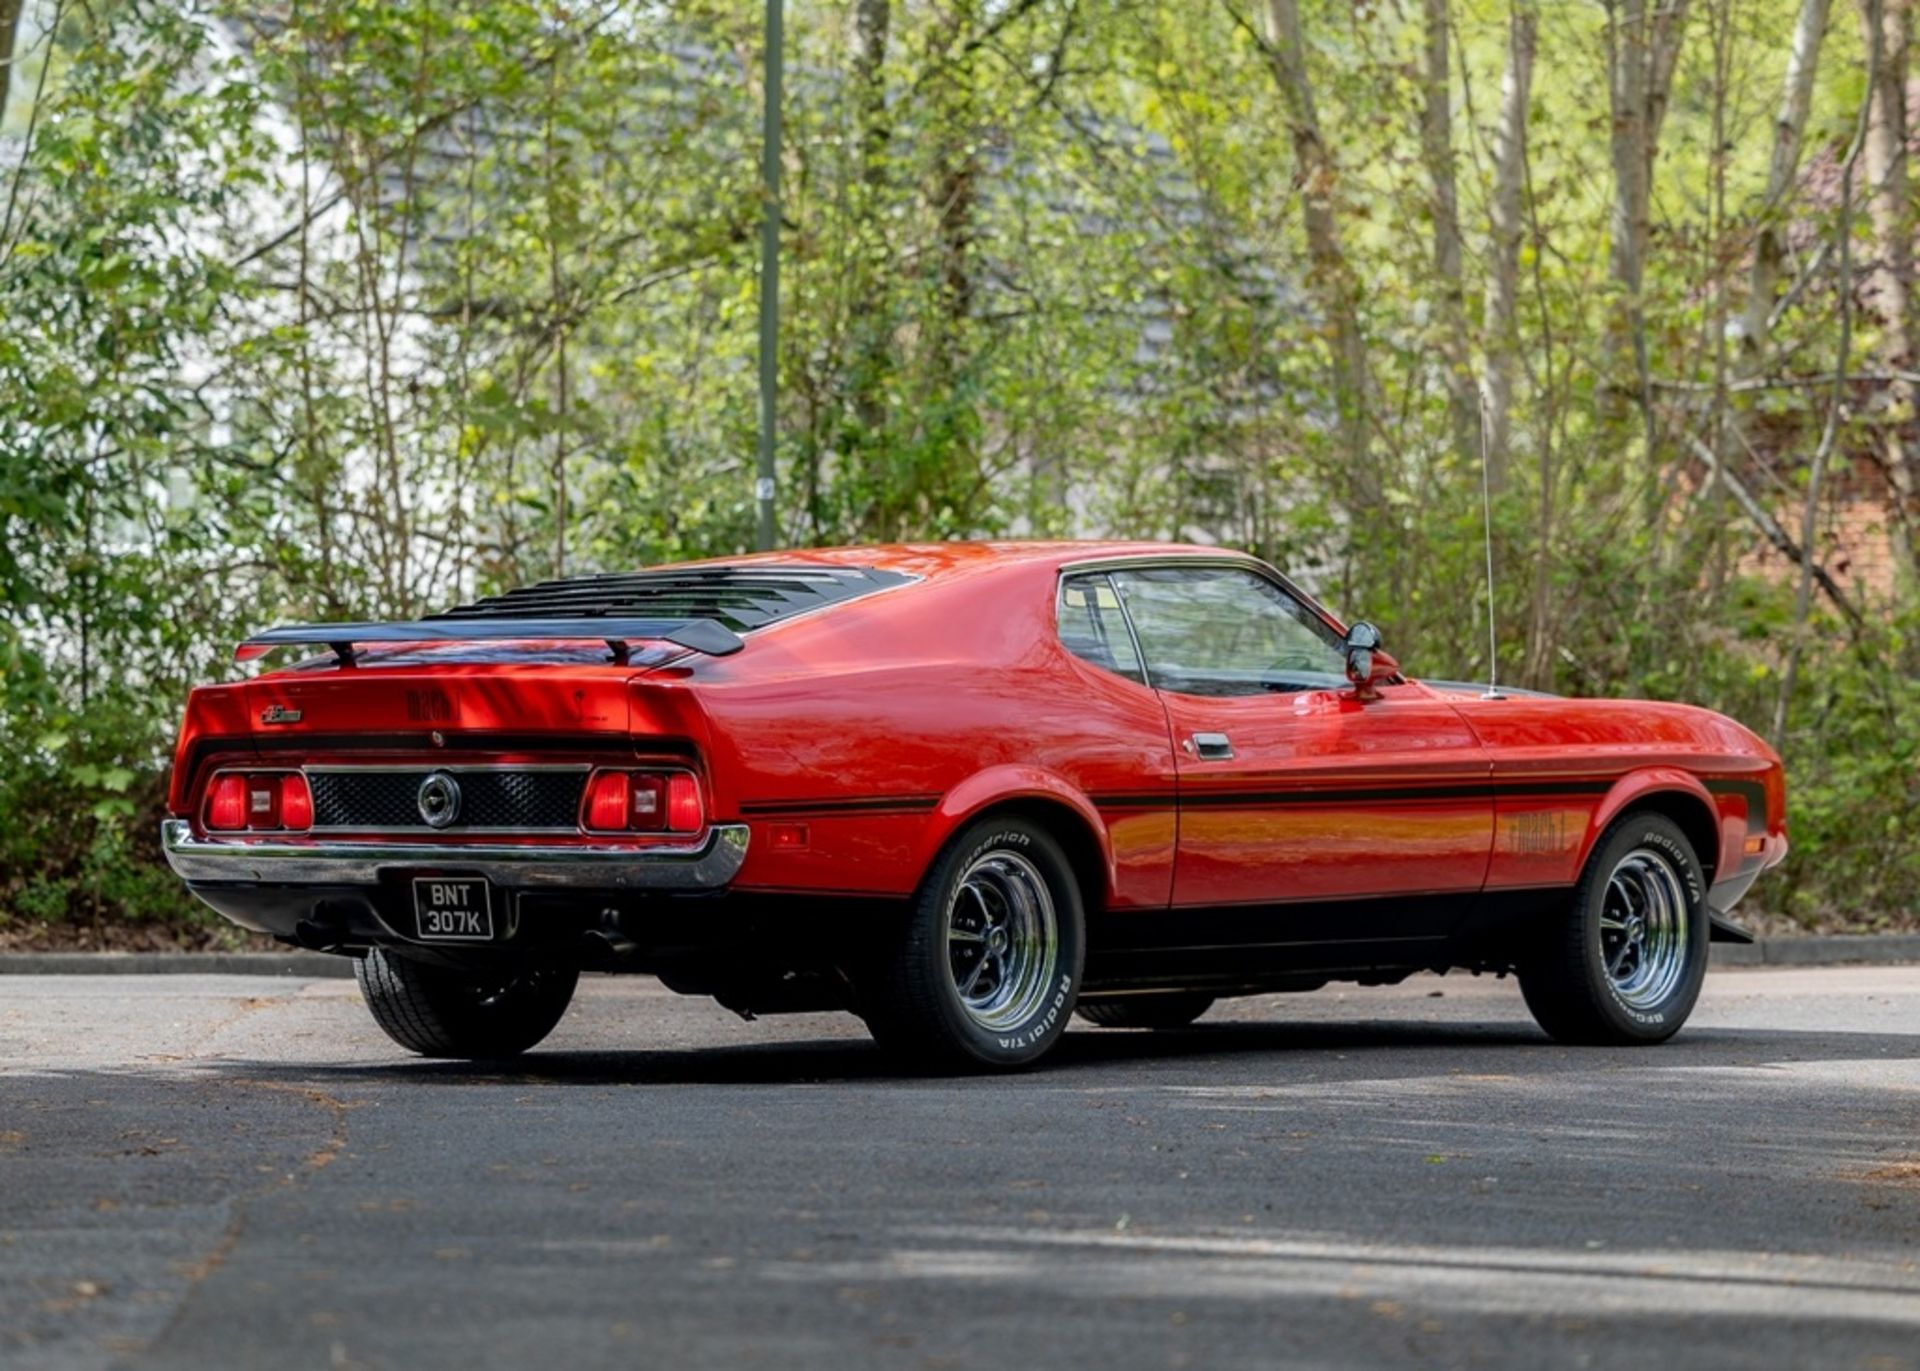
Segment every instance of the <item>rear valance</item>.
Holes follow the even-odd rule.
[[[632,642],[651,641],[667,642],[712,656],[724,656],[741,650],[744,640],[727,627],[709,618],[627,618],[582,616],[567,618],[538,618],[436,619],[431,621],[332,623],[281,626],[250,636],[236,648],[235,661],[251,661],[280,646],[326,646],[345,664],[352,664],[357,644],[523,640],[572,641],[595,638],[607,643],[617,664],[626,662]]]

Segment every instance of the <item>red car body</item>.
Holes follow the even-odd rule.
[[[864,941],[917,894],[944,848],[985,813],[1019,813],[1046,827],[1070,857],[1086,909],[1084,1001],[1159,987],[1229,993],[1308,985],[1333,977],[1383,982],[1422,968],[1509,966],[1516,937],[1565,901],[1609,825],[1631,809],[1670,817],[1698,855],[1715,937],[1742,937],[1726,912],[1787,846],[1781,762],[1762,740],[1733,720],[1687,705],[1505,694],[1407,679],[1221,697],[1184,693],[1120,675],[1070,650],[1057,621],[1063,576],[1126,567],[1239,567],[1286,588],[1337,636],[1344,627],[1257,560],[1213,548],[1127,543],[955,543],[772,554],[693,566],[747,575],[807,567],[861,569],[888,584],[739,633],[738,649],[711,653],[660,641],[609,654],[586,619],[573,642],[404,643],[349,652],[192,693],[174,767],[166,847],[195,890],[234,921],[309,946],[356,952],[375,944],[414,949],[395,882],[485,858],[537,956],[650,971],[744,1011],[858,1005],[846,973]],[[210,778],[339,768],[598,767],[644,765],[691,773],[699,789],[698,831],[665,835],[461,833],[298,831],[215,833],[207,827]],[[547,884],[569,851],[656,861]],[[352,849],[363,861],[340,883],[304,878],[301,855]],[[1194,741],[1224,734],[1231,757],[1207,757]],[[494,946],[426,956],[498,957]]]

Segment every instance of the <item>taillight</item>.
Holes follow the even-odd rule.
[[[631,785],[629,774],[622,772],[601,772],[594,775],[588,799],[586,825],[590,829],[608,831],[622,830],[631,827],[629,820]]]
[[[247,784],[245,776],[229,773],[216,777],[209,791],[206,815],[206,827],[211,830],[238,830],[247,827]]]
[[[311,827],[313,814],[311,793],[303,774],[288,772],[249,773],[228,772],[217,775],[209,786],[204,823],[209,831],[305,831]]]
[[[696,833],[705,819],[697,778],[684,771],[665,772],[601,770],[594,774],[588,788],[584,819],[586,829],[598,832],[653,832]]]
[[[671,773],[667,779],[666,829],[678,832],[697,832],[701,826],[703,816],[700,795],[695,779],[690,773]]]
[[[297,773],[287,773],[281,777],[280,806],[281,825],[288,830],[303,831],[312,828],[313,808],[310,789],[304,775]]]

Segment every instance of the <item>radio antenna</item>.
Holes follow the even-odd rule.
[[[1483,540],[1486,569],[1487,618],[1489,641],[1489,682],[1482,699],[1497,700],[1506,698],[1499,689],[1497,681],[1497,637],[1495,615],[1496,606],[1489,470],[1489,417],[1485,394],[1481,391],[1478,404],[1482,488]]]

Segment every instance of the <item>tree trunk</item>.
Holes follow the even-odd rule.
[[[1615,297],[1608,321],[1602,419],[1616,423],[1625,415],[1627,395],[1637,396],[1647,425],[1648,459],[1651,465],[1652,425],[1643,286],[1645,259],[1650,233],[1650,184],[1673,76],[1677,67],[1689,0],[1651,0],[1657,8],[1649,10],[1648,0],[1607,0],[1607,47],[1611,117],[1610,147],[1614,184],[1610,229],[1609,274]]]
[[[859,137],[863,182],[871,185],[884,174],[883,160],[889,135],[886,105],[885,69],[891,30],[891,0],[858,0],[855,11],[855,33],[853,66],[859,122]]]
[[[1646,164],[1649,185],[1669,100],[1672,83],[1677,67],[1690,0],[1654,0],[1654,9],[1646,16],[1651,25],[1647,55],[1648,71],[1645,89],[1646,105]]]
[[[955,344],[971,313],[973,294],[972,264],[973,218],[979,168],[976,124],[978,117],[974,61],[977,0],[952,0],[950,17],[945,26],[929,104],[938,120],[931,199],[935,219],[940,280],[940,315],[945,328],[941,341]],[[951,375],[958,359],[943,355],[941,365],[942,377]]]
[[[1785,210],[1797,174],[1820,49],[1829,18],[1830,0],[1802,0],[1791,44],[1783,94],[1776,121],[1765,199],[1760,210],[1740,335],[1742,350],[1750,364],[1743,370],[1757,370],[1765,356],[1768,327],[1785,248]]]
[[[1481,384],[1489,485],[1497,489],[1504,482],[1510,447],[1513,377],[1517,347],[1518,274],[1523,225],[1522,194],[1525,180],[1527,127],[1537,24],[1533,0],[1515,0],[1510,17],[1508,54],[1494,139],[1494,186],[1489,213],[1492,251],[1483,318],[1486,359]]]
[[[1603,381],[1603,413],[1614,423],[1623,416],[1622,364],[1642,337],[1641,300],[1642,276],[1640,246],[1646,235],[1647,170],[1645,117],[1646,31],[1644,0],[1611,0],[1608,5],[1607,46],[1611,126],[1610,147],[1613,187],[1609,232],[1609,277],[1615,294],[1607,320],[1606,345],[1608,364]]]
[[[859,0],[855,10],[854,77],[858,124],[859,192],[854,245],[856,274],[849,323],[857,339],[851,387],[857,446],[864,448],[876,441],[886,419],[887,342],[892,328],[882,283],[887,269],[884,218],[890,126],[887,115],[886,62],[890,37],[892,0]]]
[[[1802,0],[1792,39],[1779,109],[1776,115],[1767,184],[1757,215],[1748,270],[1747,294],[1738,325],[1738,354],[1729,365],[1722,355],[1716,365],[1712,446],[1717,465],[1712,469],[1721,487],[1734,491],[1731,470],[1752,447],[1745,436],[1749,412],[1727,404],[1726,386],[1730,376],[1739,380],[1762,372],[1767,364],[1776,291],[1786,250],[1784,229],[1789,220],[1820,49],[1829,17],[1831,0]],[[1724,343],[1716,340],[1716,350],[1724,350]]]
[[[973,415],[963,393],[963,374],[970,365],[976,284],[975,243],[982,119],[975,57],[980,48],[980,0],[951,0],[935,31],[926,104],[935,141],[926,193],[933,223],[934,295],[926,329],[924,383],[928,403],[921,405],[921,457],[905,471],[882,533],[892,540],[930,529],[932,519],[959,517],[948,496],[972,484],[979,464]]]
[[[1425,0],[1425,66],[1421,136],[1422,152],[1430,180],[1433,255],[1453,444],[1463,458],[1472,458],[1479,450],[1477,411],[1466,320],[1461,240],[1453,148],[1449,45],[1450,31],[1450,0]]]
[[[1776,752],[1784,747],[1787,721],[1803,651],[1807,644],[1815,568],[1819,564],[1817,542],[1823,479],[1832,455],[1848,394],[1848,375],[1851,363],[1854,292],[1852,255],[1854,187],[1857,156],[1869,139],[1863,135],[1852,148],[1842,168],[1840,213],[1835,232],[1839,261],[1838,276],[1839,324],[1833,380],[1823,432],[1809,467],[1801,521],[1801,573],[1797,589],[1793,625],[1777,695],[1771,740]],[[1883,53],[1872,32],[1868,34],[1869,67],[1879,64]],[[1878,86],[1871,84],[1868,100],[1869,121],[1862,135],[1870,133]],[[1904,108],[1904,80],[1897,89]]]
[[[1880,321],[1879,360],[1888,371],[1908,372],[1915,357],[1910,302],[1913,268],[1913,222],[1908,201],[1906,91],[1911,20],[1909,0],[1857,0],[1869,52],[1874,48],[1873,25],[1879,23],[1879,61],[1870,75],[1869,119],[1863,151],[1869,215],[1874,237],[1874,263],[1866,278],[1866,301]],[[1899,579],[1910,593],[1920,575],[1916,562],[1915,521],[1920,520],[1913,449],[1915,386],[1908,380],[1890,380],[1885,393],[1887,416],[1881,439],[1881,456],[1891,499],[1890,531]]]
[[[25,7],[25,0],[0,0],[0,120],[4,119],[12,84],[18,30]]]
[[[1355,514],[1373,513],[1381,504],[1380,482],[1369,458],[1370,376],[1357,306],[1358,288],[1343,251],[1334,193],[1338,178],[1337,168],[1322,135],[1307,67],[1297,0],[1268,0],[1268,59],[1289,117],[1294,157],[1294,178],[1302,193],[1304,225],[1311,267],[1311,287],[1333,335],[1334,381],[1349,508]]]

